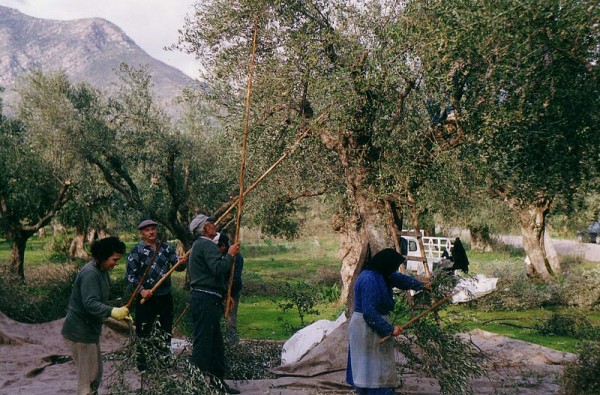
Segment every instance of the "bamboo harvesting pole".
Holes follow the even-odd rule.
[[[312,126],[306,129],[290,147],[288,147],[278,160],[271,165],[243,194],[244,197],[249,194],[252,190],[256,188],[261,181],[265,178],[282,162],[299,147],[301,142],[309,135],[312,130]],[[219,224],[236,206],[239,200],[236,200],[215,222],[215,224]],[[330,109],[326,109],[315,121],[315,123],[320,122],[325,116],[329,114]]]
[[[242,213],[243,211],[244,184],[245,163],[246,159],[247,136],[250,112],[250,101],[254,67],[254,62],[256,50],[256,46],[258,26],[258,18],[257,16],[254,22],[253,45],[250,63],[246,101],[246,108],[245,121],[243,131],[243,138],[242,153],[240,169],[240,179],[239,183],[240,187],[238,202],[237,217],[234,244],[239,242],[239,237]],[[235,268],[235,257],[232,265],[228,283],[227,295],[224,313],[225,317],[227,317],[231,308],[231,292]]]

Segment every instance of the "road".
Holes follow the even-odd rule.
[[[588,261],[600,262],[600,245],[591,243],[580,243],[574,240],[556,239],[551,239],[559,256],[564,256],[579,257]],[[520,236],[497,235],[493,237],[506,244],[517,247],[522,247],[522,237]]]

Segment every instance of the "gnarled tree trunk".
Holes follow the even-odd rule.
[[[12,240],[12,247],[10,265],[10,272],[24,282],[25,279],[24,274],[24,261],[25,249],[28,239],[36,232],[28,231],[17,230],[11,233],[10,237]]]
[[[540,200],[528,206],[523,208],[518,212],[520,221],[524,249],[530,261],[529,274],[535,279],[541,279],[546,282],[554,281],[554,277],[560,270],[560,266],[556,252],[549,237],[546,234],[546,217],[549,211],[550,201],[546,199],[540,199]]]
[[[470,233],[471,249],[475,251],[486,252],[490,252],[494,249],[492,249],[490,234],[488,225],[469,225],[468,229]]]
[[[70,245],[68,253],[69,256],[75,258],[85,259],[85,260],[89,259],[89,255],[85,249],[86,231],[84,230],[77,229],[74,237]]]
[[[393,247],[392,241],[386,229],[386,222],[384,218],[385,207],[382,202],[373,199],[363,185],[363,177],[366,173],[366,169],[355,169],[346,171],[346,181],[353,197],[356,211],[356,217],[350,220],[355,223],[346,228],[345,237],[346,253],[342,252],[345,256],[343,260],[341,269],[343,288],[340,302],[347,304],[351,302],[347,298],[354,285],[358,273],[361,269],[358,264],[363,245],[367,245],[372,256],[386,247]],[[351,247],[349,243],[355,243]],[[353,306],[348,306],[350,310]]]

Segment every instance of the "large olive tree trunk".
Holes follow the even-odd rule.
[[[85,249],[86,234],[86,230],[81,229],[77,229],[74,237],[71,242],[68,253],[69,256],[75,258],[85,259],[85,260],[89,259],[89,255]]]
[[[24,270],[24,262],[25,250],[28,239],[38,230],[33,231],[27,230],[16,230],[9,235],[12,240],[11,258],[9,267],[12,274],[18,277],[21,281],[25,281]]]
[[[541,199],[528,206],[523,208],[518,212],[523,240],[523,247],[530,261],[529,274],[533,279],[540,279],[546,282],[553,281],[556,274],[560,273],[560,264],[554,247],[547,233],[546,224],[546,219],[550,206],[550,201],[546,199]]]
[[[326,147],[336,152],[344,169],[344,177],[348,192],[352,215],[340,218],[341,224],[334,225],[341,234],[340,256],[342,257],[342,266],[340,271],[343,285],[340,303],[349,304],[348,296],[352,289],[358,273],[361,269],[359,262],[362,246],[367,244],[371,254],[375,254],[384,248],[393,246],[391,238],[386,229],[385,215],[386,211],[385,204],[376,198],[376,194],[371,191],[367,182],[369,170],[367,165],[368,161],[361,161],[356,156],[359,144],[352,138],[340,138],[321,130],[320,138]]]
[[[353,301],[347,298],[352,292],[356,279],[364,261],[384,248],[393,246],[392,241],[386,229],[386,224],[384,220],[385,206],[379,201],[372,198],[368,191],[361,187],[363,181],[364,169],[356,169],[347,172],[346,181],[352,196],[356,212],[354,217],[343,219],[350,222],[344,225],[341,240],[340,255],[342,255],[342,266],[340,271],[343,285],[340,303],[347,303],[349,312],[352,308]],[[368,247],[369,256],[364,256],[361,263],[361,253]]]
[[[471,245],[471,249],[475,251],[486,252],[491,252],[492,248],[491,239],[488,225],[469,225],[468,228],[470,235]]]

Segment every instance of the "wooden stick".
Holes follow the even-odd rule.
[[[180,258],[179,259],[176,264],[171,267],[157,282],[153,287],[151,290],[152,295],[158,288],[181,264],[185,262],[184,258],[188,256],[191,251],[191,248],[185,255]],[[146,298],[142,298],[140,302],[142,304],[144,304],[147,300]]]
[[[292,153],[299,147],[301,142],[309,135],[311,131],[311,127],[308,127],[299,137],[282,155],[279,159],[275,162],[243,193],[244,198],[250,192],[257,187],[260,182],[265,178],[288,156]],[[238,199],[216,220],[215,224],[219,224],[236,206],[238,203]],[[315,123],[321,121],[329,112],[329,108],[315,120]]]
[[[177,325],[183,317],[189,308],[190,306],[189,302],[184,309],[181,314],[175,322],[174,321],[173,328],[177,326]]]
[[[248,195],[249,192],[256,188],[261,181],[265,178],[288,156],[296,150],[299,146],[302,140],[308,136],[312,128],[307,128],[302,134],[270,168],[266,171],[244,192],[244,196]],[[218,224],[236,207],[238,200],[236,200],[215,222],[215,224]],[[319,121],[326,116],[330,112],[327,110],[316,119],[315,122]],[[172,274],[173,268],[163,276],[159,282],[162,283],[163,279],[167,277]],[[180,259],[180,260],[189,256],[191,252],[190,248]]]
[[[155,259],[161,246],[164,241],[164,237],[162,237],[159,241],[159,243],[150,260],[144,272],[132,294],[130,298],[125,306],[129,310],[136,296],[148,273],[150,268],[154,262]]]
[[[258,25],[258,17],[256,17],[254,24],[253,44],[248,81],[246,101],[246,110],[243,134],[243,138],[242,155],[240,169],[240,180],[239,182],[240,188],[238,200],[238,205],[236,226],[234,244],[238,242],[243,208],[244,186],[244,180],[247,140],[247,135],[250,111],[250,100],[253,76],[254,68],[254,63],[256,48],[256,44]],[[230,311],[231,293],[235,268],[235,257],[232,265],[228,283],[228,288],[224,312],[224,316],[227,317]]]
[[[408,326],[415,322],[444,303],[450,299],[460,291],[456,291],[448,295],[442,299],[438,301],[422,312],[410,320],[400,327],[402,331]],[[383,344],[389,339],[393,337],[391,334],[384,337],[379,341],[379,344]]]

